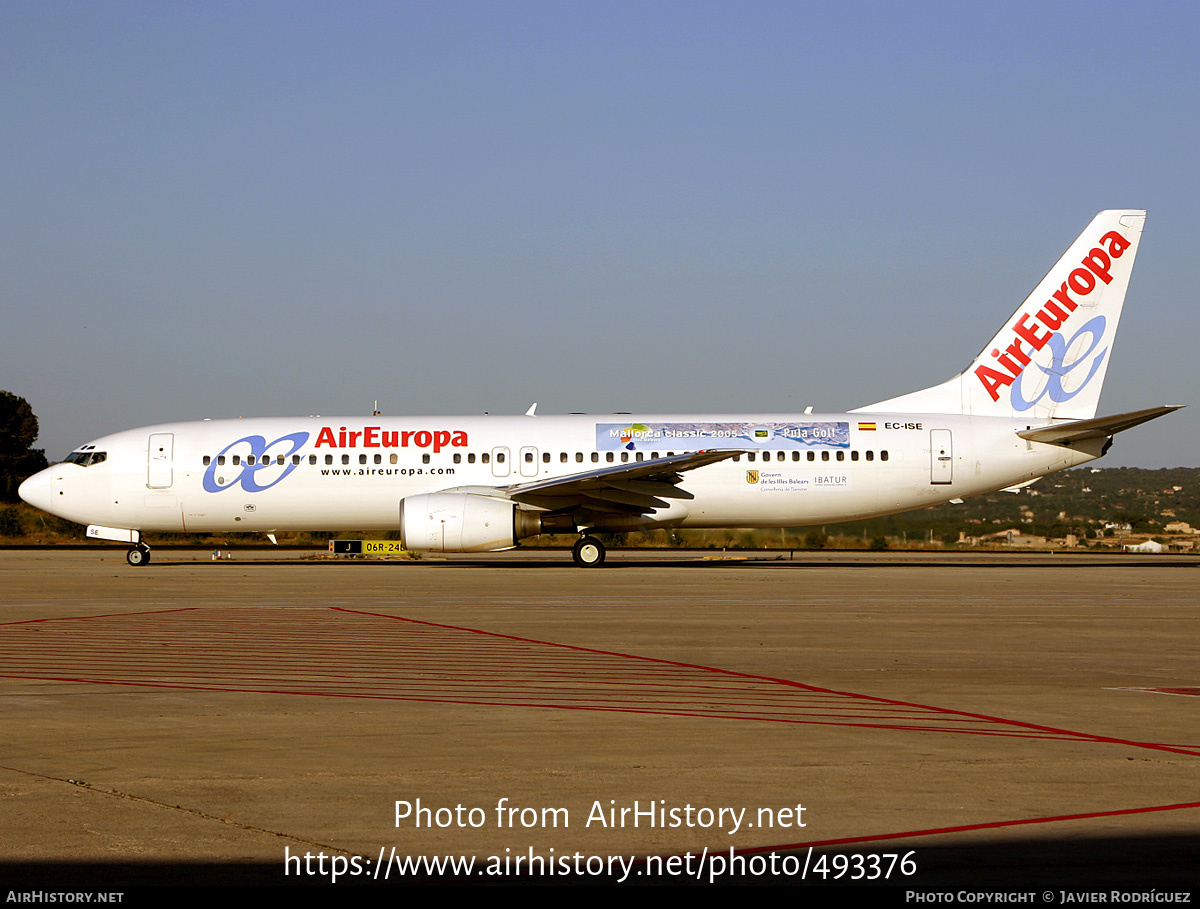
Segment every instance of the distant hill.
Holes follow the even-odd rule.
[[[1128,524],[1133,532],[1145,535],[1163,535],[1166,524],[1181,521],[1200,528],[1200,468],[1171,468],[1157,469],[1083,467],[1045,477],[1016,493],[998,492],[970,498],[958,505],[948,504],[884,518],[828,526],[827,532],[872,536],[906,536],[911,540],[929,539],[951,541],[962,531],[977,537],[1013,526],[1025,533],[1061,539],[1071,532],[1082,538],[1102,532],[1105,524]]]

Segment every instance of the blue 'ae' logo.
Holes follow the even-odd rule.
[[[1063,380],[1090,356],[1103,339],[1106,323],[1104,316],[1098,315],[1080,327],[1070,340],[1065,340],[1061,332],[1051,335],[1046,343],[1052,353],[1049,365],[1030,363],[1014,381],[1011,390],[1011,403],[1014,410],[1024,411],[1033,408],[1047,393],[1055,403],[1061,403],[1074,397],[1086,387],[1099,369],[1108,351],[1107,346],[1094,356],[1089,372],[1074,389],[1068,392],[1063,386]],[[1045,377],[1045,384],[1031,401],[1025,399],[1022,387],[1023,380],[1036,366]],[[1091,336],[1091,344],[1068,364],[1064,362],[1069,350],[1086,333]]]
[[[212,460],[203,478],[203,488],[211,494],[240,485],[245,492],[261,492],[279,483],[294,470],[297,465],[291,461],[291,456],[307,442],[310,433],[302,431],[287,435],[268,443],[262,435],[252,435],[232,442]],[[235,454],[240,463],[233,464],[229,470],[223,462],[225,456],[239,445],[244,447]],[[275,450],[277,446],[289,442],[292,446],[287,450]]]

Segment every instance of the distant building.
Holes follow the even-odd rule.
[[[1127,545],[1123,547],[1122,551],[1129,552],[1154,553],[1161,553],[1164,549],[1163,545],[1153,540],[1149,540],[1136,545]]]

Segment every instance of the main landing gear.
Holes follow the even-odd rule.
[[[589,536],[583,536],[573,545],[572,556],[575,564],[582,567],[597,567],[603,564],[605,560],[606,552],[604,545],[596,538]]]
[[[149,563],[150,559],[150,548],[140,543],[129,549],[126,554],[126,558],[129,565],[137,567],[143,566]]]

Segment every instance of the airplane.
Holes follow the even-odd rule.
[[[1109,210],[1098,214],[965,371],[940,384],[841,413],[677,415],[536,415],[536,404],[524,415],[238,419],[172,423],[119,432],[85,444],[19,486],[21,498],[44,511],[87,526],[88,538],[128,543],[127,563],[144,567],[151,557],[142,532],[275,532],[335,528],[399,532],[405,549],[421,552],[499,551],[542,533],[577,534],[573,562],[586,567],[603,565],[607,551],[596,535],[665,528],[787,527],[831,523],[896,513],[1026,485],[1045,475],[1092,461],[1107,453],[1115,434],[1178,409],[1174,404],[1096,419],[1097,407],[1145,218],[1144,210]]]

